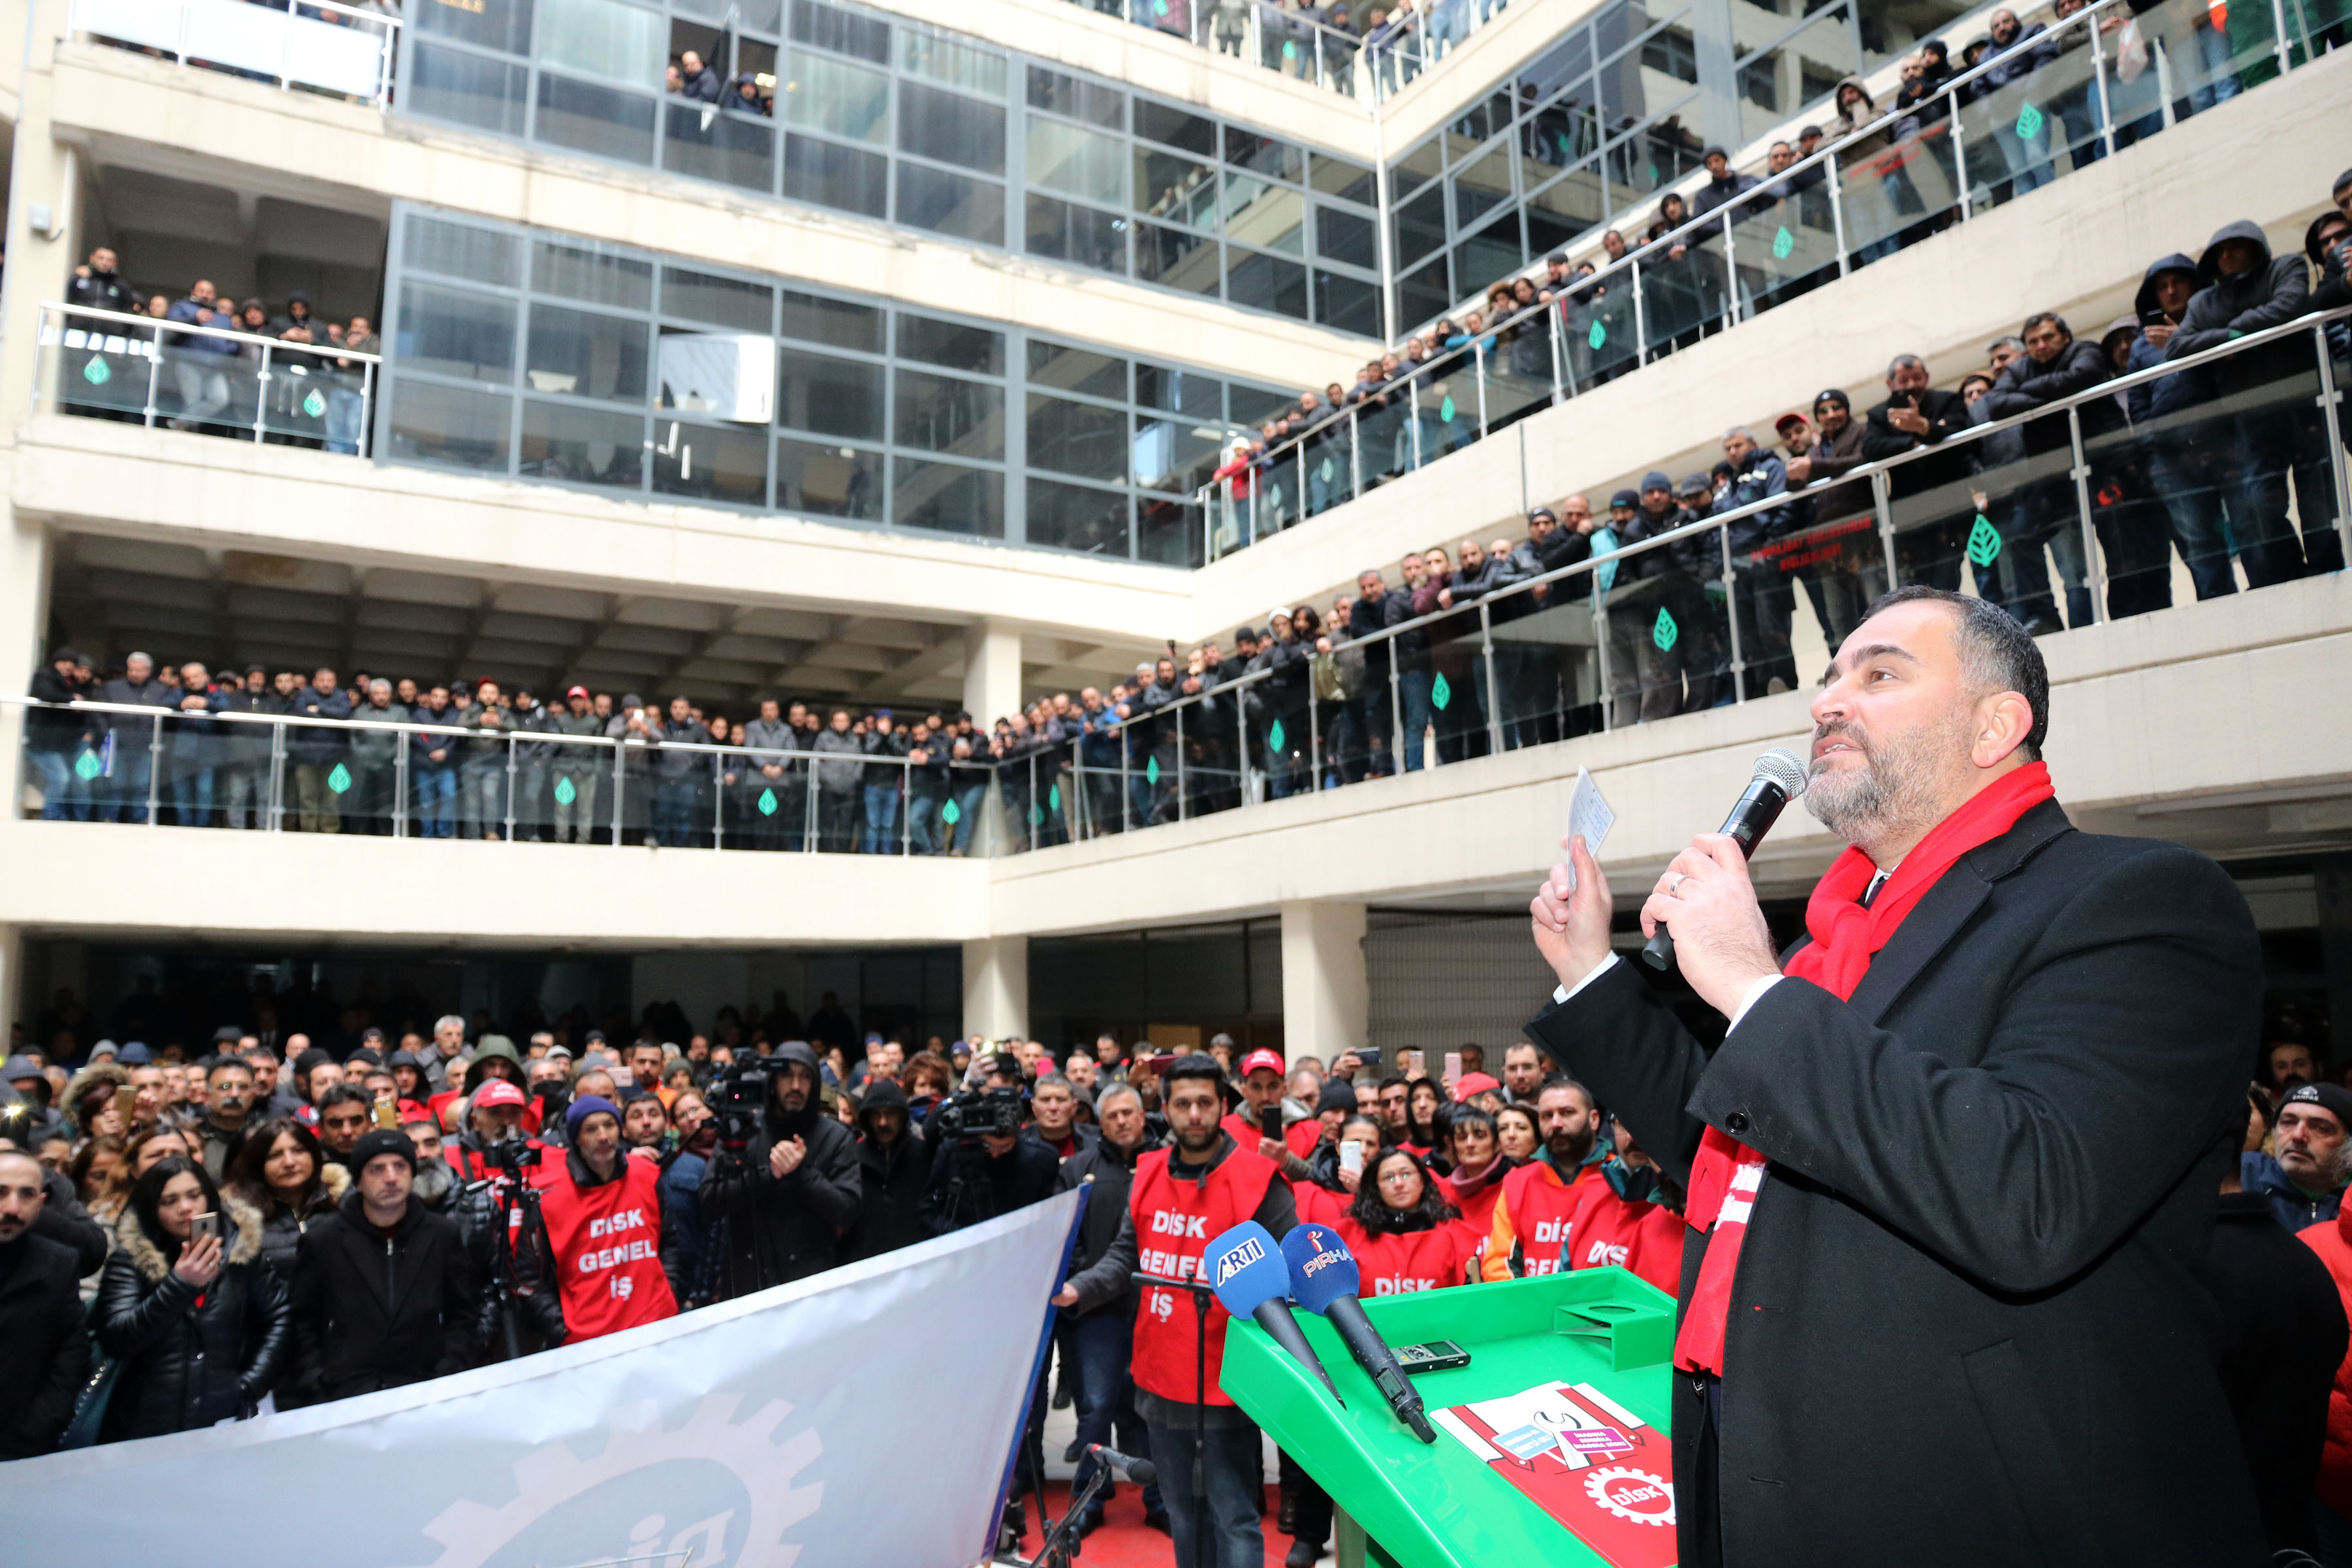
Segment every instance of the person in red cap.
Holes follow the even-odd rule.
[[[1245,1054],[1238,1064],[1236,1075],[1243,1104],[1223,1119],[1222,1126],[1241,1145],[1281,1165],[1293,1155],[1281,1136],[1279,1118],[1286,1065],[1279,1053],[1261,1047]],[[1272,1111],[1275,1129],[1270,1136],[1266,1131],[1266,1112]]]

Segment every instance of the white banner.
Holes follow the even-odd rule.
[[[960,1233],[662,1323],[409,1387],[208,1429],[0,1464],[6,1560],[19,1563],[330,1562],[337,1568],[555,1568],[634,1557],[667,1568],[732,1568],[869,1564],[888,1568],[961,1568],[984,1557],[1081,1194],[1076,1191]]]

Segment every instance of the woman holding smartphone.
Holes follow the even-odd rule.
[[[1318,1146],[1309,1162],[1309,1178],[1292,1183],[1299,1220],[1336,1227],[1365,1180],[1365,1173],[1381,1154],[1382,1126],[1376,1118],[1352,1114],[1342,1123],[1335,1141]]]
[[[285,1287],[261,1257],[263,1223],[258,1213],[237,1198],[225,1199],[200,1164],[178,1155],[160,1161],[133,1182],[92,1312],[98,1340],[107,1355],[124,1364],[100,1427],[102,1442],[194,1429],[249,1416],[273,1381],[287,1342],[289,1310]]]

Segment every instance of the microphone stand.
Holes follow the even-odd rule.
[[[1190,1292],[1196,1318],[1196,1396],[1194,1404],[1194,1453],[1191,1469],[1191,1492],[1193,1507],[1192,1568],[1206,1568],[1205,1551],[1209,1531],[1205,1458],[1206,1443],[1206,1319],[1214,1297],[1213,1288],[1199,1278],[1176,1279],[1138,1271],[1130,1276],[1135,1282]]]
[[[1031,1562],[1030,1568],[1069,1568],[1079,1545],[1073,1526],[1090,1509],[1113,1480],[1109,1465],[1097,1462],[1095,1472],[1072,1500],[1070,1508],[1044,1538],[1037,1554]],[[1039,1496],[1042,1525],[1043,1496]]]

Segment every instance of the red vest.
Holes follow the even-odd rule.
[[[1476,1250],[1476,1241],[1459,1221],[1447,1221],[1430,1230],[1398,1234],[1375,1234],[1366,1230],[1351,1218],[1343,1218],[1333,1227],[1356,1260],[1360,1274],[1360,1294],[1381,1296],[1436,1289],[1464,1283],[1465,1263]]]
[[[1129,1191],[1140,1271],[1175,1280],[1197,1277],[1207,1243],[1256,1212],[1278,1170],[1272,1163],[1245,1147],[1234,1149],[1201,1181],[1177,1180],[1170,1175],[1171,1148],[1155,1149],[1139,1158]],[[1148,1285],[1142,1289],[1135,1325],[1132,1369],[1135,1385],[1162,1398],[1188,1406],[1195,1402],[1196,1316],[1188,1292]],[[1229,1406],[1233,1402],[1218,1385],[1227,1314],[1222,1305],[1212,1301],[1207,1319],[1207,1402]]]
[[[1291,1124],[1285,1131],[1285,1141],[1291,1153],[1303,1160],[1310,1160],[1322,1136],[1322,1124],[1319,1118],[1309,1118]]]
[[[1476,1239],[1476,1252],[1483,1258],[1492,1230],[1495,1207],[1502,1194],[1504,1184],[1502,1180],[1487,1181],[1466,1194],[1457,1189],[1451,1177],[1439,1177],[1438,1182],[1441,1193],[1462,1212],[1463,1222]]]
[[[1238,1110],[1227,1114],[1220,1124],[1222,1130],[1233,1137],[1241,1150],[1255,1154],[1264,1135],[1262,1130],[1253,1116],[1244,1110]]]
[[[1679,1216],[1655,1203],[1622,1199],[1605,1180],[1581,1182],[1572,1190],[1579,1199],[1570,1218],[1568,1236],[1571,1270],[1612,1265],[1624,1267],[1672,1296],[1679,1291],[1685,1227]]]
[[[1590,1182],[1598,1166],[1586,1166],[1572,1185],[1562,1185],[1547,1161],[1539,1155],[1503,1178],[1501,1202],[1507,1213],[1521,1260],[1522,1278],[1547,1274],[1559,1270],[1559,1252],[1583,1187]]]
[[[541,1212],[560,1283],[569,1343],[674,1316],[677,1307],[658,1258],[660,1236],[659,1172],[654,1162],[622,1154],[620,1172],[613,1181],[583,1189],[571,1179],[567,1165],[552,1158],[541,1179]]]
[[[1313,1223],[1336,1228],[1351,1199],[1351,1195],[1343,1191],[1334,1192],[1311,1180],[1292,1182],[1298,1220],[1302,1223]]]

